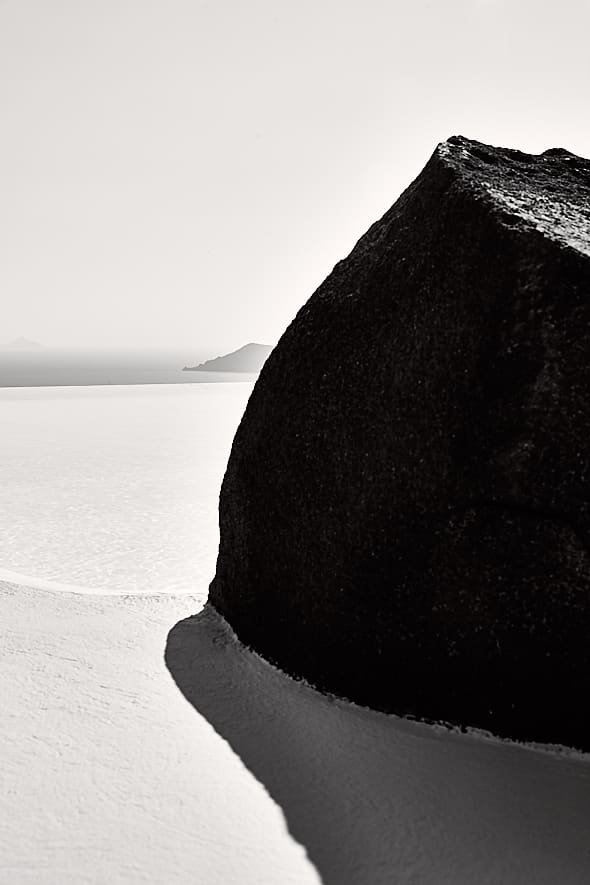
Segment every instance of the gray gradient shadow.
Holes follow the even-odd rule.
[[[475,882],[531,885],[585,885],[590,879],[590,757],[564,753],[550,753],[382,715],[321,694],[283,674],[240,644],[223,618],[209,605],[199,614],[178,623],[168,634],[166,666],[184,696],[230,745],[283,810],[290,833],[305,849],[326,885],[391,885],[395,883],[471,885]]]

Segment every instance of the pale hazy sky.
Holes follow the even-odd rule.
[[[419,172],[438,142],[454,134],[535,152],[557,145],[590,157],[590,2],[570,0],[431,0],[289,0],[0,0],[0,217],[2,316],[0,342],[21,335],[52,345],[175,346],[229,350],[251,340],[273,343],[316,286]]]

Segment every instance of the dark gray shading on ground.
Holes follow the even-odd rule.
[[[470,885],[481,882],[514,885],[586,885],[590,868],[588,825],[590,818],[590,757],[542,752],[380,714],[322,694],[280,672],[242,645],[211,605],[198,615],[179,622],[169,633],[166,655],[168,669],[183,695],[229,744],[282,809],[291,835],[304,846],[325,885],[390,885],[394,882],[429,885]],[[186,752],[200,753],[197,745]]]
[[[334,270],[298,314],[266,362],[237,432],[220,499],[221,551],[209,598],[245,642],[292,674],[299,674],[320,688],[382,710],[488,729],[503,736],[590,748],[590,718],[585,704],[590,672],[590,163],[559,148],[536,157],[455,137],[439,146],[419,177]]]

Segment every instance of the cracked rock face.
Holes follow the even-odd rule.
[[[235,439],[220,499],[221,551],[209,598],[245,642],[282,668],[325,690],[382,710],[487,729],[504,736],[590,748],[590,715],[586,708],[590,672],[590,162],[557,148],[536,157],[455,137],[440,145],[421,174],[380,221],[375,223],[302,308],[263,367]]]

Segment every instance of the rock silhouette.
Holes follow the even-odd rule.
[[[245,642],[280,667],[322,689],[381,710],[482,728],[517,739],[562,743],[590,750],[590,722],[584,702],[590,679],[590,162],[559,148],[534,156],[454,137],[438,146],[422,173],[378,223],[374,224],[299,312],[264,365],[236,435],[220,498],[220,552],[209,599]]]

